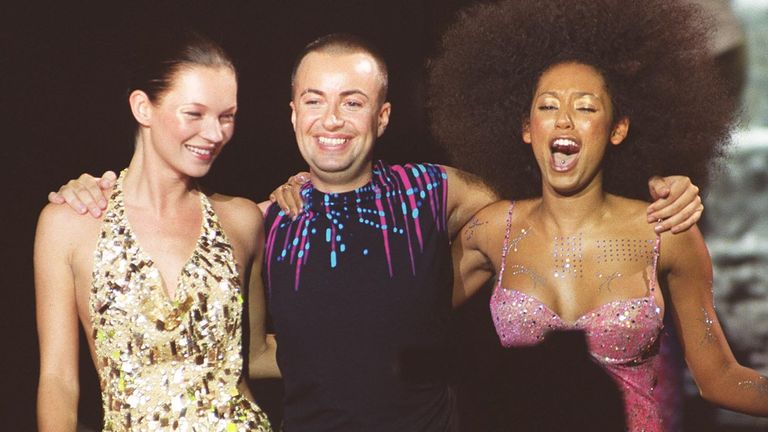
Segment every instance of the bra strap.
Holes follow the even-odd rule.
[[[506,259],[509,249],[509,245],[511,230],[511,221],[512,213],[516,202],[512,202],[510,206],[506,220],[506,224],[505,235],[502,250],[501,261],[499,271],[497,277],[497,288],[501,283],[506,264]]]

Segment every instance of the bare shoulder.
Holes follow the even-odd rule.
[[[81,215],[72,210],[69,206],[65,205],[49,203],[41,210],[38,220],[38,234],[48,232],[54,233],[58,241],[67,241],[74,242],[80,240],[87,240],[90,234],[92,236],[96,234],[101,226],[103,215],[99,218],[94,218],[89,215]]]
[[[510,209],[514,205],[512,201],[502,200],[500,201],[494,202],[486,206],[477,212],[473,218],[474,219],[480,219],[492,221],[500,219],[505,220]]]
[[[645,217],[647,208],[650,203],[642,200],[634,199],[616,195],[609,194],[607,199],[612,210],[617,212],[621,211],[625,216],[634,214]]]
[[[650,235],[656,235],[653,231],[653,225],[647,221],[647,210],[649,203],[645,201],[614,195],[608,195],[607,201],[608,203],[606,216],[610,221],[611,229],[615,231],[630,231],[643,233],[647,232]]]
[[[233,237],[246,242],[250,239],[255,239],[263,229],[263,216],[256,203],[250,199],[220,194],[213,194],[208,196],[210,202],[228,236]]]
[[[664,269],[682,268],[679,265],[691,262],[700,262],[709,255],[701,232],[698,227],[694,225],[688,230],[675,234],[667,232],[661,234],[661,241],[660,266]],[[653,224],[647,222],[647,212],[648,202],[615,196],[611,196],[612,209],[611,220],[616,222],[613,229],[625,232],[643,233],[652,236],[656,235],[653,229]]]
[[[526,216],[530,211],[530,205],[528,201],[512,202],[513,201],[501,200],[488,205],[477,212],[464,227],[463,231],[466,236],[474,236],[474,234],[485,234],[489,241],[493,237],[502,236],[506,228],[507,218],[511,216],[513,225],[516,221],[525,220]]]

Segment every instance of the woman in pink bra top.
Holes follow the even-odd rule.
[[[458,262],[453,303],[460,304],[494,274],[497,279],[489,307],[500,341],[506,348],[537,344],[552,330],[578,329],[585,332],[591,356],[611,376],[623,392],[627,426],[630,431],[663,431],[653,392],[656,385],[655,362],[664,313],[670,313],[677,328],[685,358],[703,397],[724,407],[755,415],[768,415],[768,379],[736,362],[720,328],[713,304],[711,262],[701,234],[696,227],[680,233],[657,235],[646,220],[663,216],[646,212],[645,180],[652,173],[682,172],[699,185],[706,185],[708,164],[725,149],[733,119],[724,89],[706,54],[707,32],[695,8],[682,1],[515,0],[473,7],[460,17],[443,38],[443,50],[430,69],[430,107],[436,138],[446,144],[458,167],[477,174],[511,201],[498,202],[480,211],[453,240],[454,258]]]

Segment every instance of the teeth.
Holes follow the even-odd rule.
[[[576,146],[576,145],[575,141],[569,139],[563,138],[559,138],[561,139],[556,139],[553,144],[555,145],[570,146]]]
[[[207,156],[212,154],[212,149],[204,149],[196,147],[188,146],[184,146],[188,149],[194,153],[199,155],[203,155]]]
[[[578,144],[574,141],[570,139],[564,138],[560,138],[553,141],[551,148],[554,153],[563,153],[567,155],[573,154],[578,152],[579,148]]]
[[[347,140],[343,138],[340,138],[318,137],[319,144],[335,146],[343,144]]]

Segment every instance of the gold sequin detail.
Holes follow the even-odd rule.
[[[162,287],[159,273],[152,261],[141,249],[125,215],[122,187],[123,171],[115,186],[104,220],[94,259],[93,279],[90,300],[90,313],[104,409],[104,431],[271,431],[266,415],[240,393],[237,387],[242,371],[241,338],[242,293],[232,249],[207,198],[200,193],[203,220],[201,234],[193,253],[181,271],[175,296],[171,300]]]

